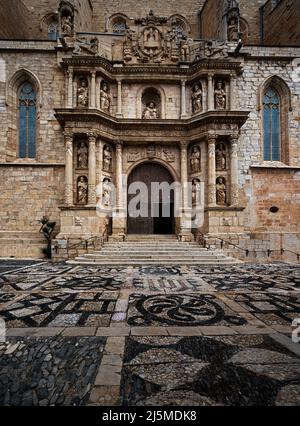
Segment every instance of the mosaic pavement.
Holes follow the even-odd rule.
[[[293,320],[300,319],[300,265],[278,264],[248,264],[208,266],[141,267],[79,266],[14,260],[0,262],[0,317],[6,324],[6,341],[0,345],[0,405],[236,405],[300,405],[300,343],[292,343]]]

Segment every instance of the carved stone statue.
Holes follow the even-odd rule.
[[[211,58],[221,58],[228,57],[228,47],[225,43],[216,41],[212,42],[213,41],[209,41],[205,43],[204,53],[206,57]]]
[[[226,182],[225,178],[220,176],[220,177],[217,178],[216,187],[216,201],[218,205],[226,205],[226,191],[227,193],[226,186]]]
[[[219,170],[225,170],[226,168],[226,149],[224,144],[223,143],[219,143],[216,148],[216,169]]]
[[[76,54],[82,54],[82,52],[86,53],[87,52],[93,55],[97,55],[99,52],[99,40],[95,37],[91,38],[83,37],[78,37],[74,43],[74,48],[73,53]]]
[[[190,160],[190,169],[191,173],[196,173],[201,171],[201,152],[199,147],[198,146],[194,146],[192,149]]]
[[[85,176],[81,176],[78,178],[77,189],[77,196],[78,204],[86,205],[87,204],[88,194],[88,186],[87,179]]]
[[[105,207],[110,207],[111,203],[111,184],[109,179],[107,178],[106,177],[103,181],[103,192],[102,196],[103,204]]]
[[[202,111],[202,90],[199,84],[195,84],[193,89],[192,98],[192,110],[194,114],[198,113]]]
[[[158,114],[156,106],[154,102],[150,102],[146,107],[143,113],[143,119],[156,119],[158,118]]]
[[[73,17],[69,14],[70,15],[62,16],[61,21],[61,31],[63,36],[72,36],[73,34]]]
[[[199,179],[193,179],[192,182],[192,204],[193,206],[197,204],[197,194],[199,190],[200,186],[200,182]]]
[[[189,62],[190,60],[190,41],[187,39],[185,39],[181,41],[180,51],[181,53],[181,61],[185,62]]]
[[[226,93],[223,87],[223,82],[219,80],[216,84],[215,91],[214,90],[215,102],[215,109],[220,110],[224,110],[226,107]]]
[[[77,151],[77,167],[81,169],[86,169],[88,166],[88,150],[87,146],[85,142],[81,141],[79,144]]]
[[[111,101],[111,96],[109,93],[109,88],[107,84],[107,83],[104,82],[100,91],[100,106],[101,110],[108,112],[110,111]]]
[[[86,80],[85,79],[81,79],[79,83],[79,86],[77,92],[77,102],[79,107],[87,107],[88,105],[88,84]]]
[[[105,145],[103,149],[103,171],[110,172],[111,170],[112,161],[112,157],[111,148],[107,145]]]
[[[239,32],[238,19],[237,17],[233,17],[229,20],[227,28],[227,33],[228,41],[238,41],[239,39]]]

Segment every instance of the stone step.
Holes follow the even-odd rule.
[[[68,264],[76,264],[99,265],[103,265],[108,266],[112,265],[129,266],[145,266],[149,265],[160,266],[190,265],[231,265],[236,264],[241,262],[235,259],[228,258],[222,259],[217,259],[201,261],[162,261],[152,261],[148,260],[147,262],[143,261],[129,261],[131,260],[123,261],[118,261],[96,260],[92,261],[83,257],[81,258],[77,258],[74,260],[67,261]]]
[[[105,243],[102,249],[94,252],[77,256],[74,260],[67,262],[72,264],[111,265],[133,266],[154,265],[162,266],[181,265],[194,265],[235,264],[241,262],[227,256],[221,250],[209,250],[200,246],[195,242],[181,242],[177,240],[175,236],[131,236],[127,238],[131,241],[118,242],[120,241],[109,241]]]

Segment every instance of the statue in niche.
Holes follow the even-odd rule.
[[[87,107],[88,105],[88,84],[86,79],[81,79],[79,85],[77,92],[77,100],[78,106],[83,107]]]
[[[81,176],[78,178],[77,189],[77,196],[78,204],[85,205],[87,204],[88,188],[87,178],[85,176]]]
[[[201,171],[201,152],[199,147],[198,146],[194,146],[192,149],[190,161],[190,169],[191,173],[196,173],[200,171]]]
[[[216,200],[218,205],[226,205],[226,181],[224,177],[221,176],[217,178],[216,187]]]
[[[107,178],[106,177],[103,181],[102,201],[102,202],[105,207],[110,207],[111,203],[111,183],[109,179]]]
[[[193,88],[192,99],[192,110],[194,114],[198,113],[202,111],[202,90],[199,84],[195,84]]]
[[[220,110],[224,110],[226,107],[226,93],[223,87],[223,83],[220,79],[216,84],[215,91],[214,90],[215,102],[215,109]]]
[[[143,119],[156,119],[158,118],[158,114],[156,106],[154,102],[152,100],[146,107],[143,113]]]
[[[223,143],[219,143],[216,148],[216,169],[219,170],[225,170],[226,168],[226,149],[224,144]]]
[[[199,191],[200,187],[200,183],[199,179],[193,179],[192,182],[192,204],[193,206],[197,204],[197,194]]]
[[[112,161],[112,157],[111,148],[107,145],[105,145],[103,149],[103,171],[110,172],[111,170]]]
[[[111,96],[109,92],[109,88],[107,83],[104,82],[100,91],[100,106],[101,110],[108,112],[110,111],[111,101]]]
[[[181,41],[180,52],[181,50],[181,61],[185,62],[189,62],[190,60],[190,40],[186,38]]]
[[[65,36],[72,36],[73,32],[73,19],[71,14],[67,14],[69,15],[62,16],[61,21],[61,27],[62,35]]]
[[[88,150],[87,146],[85,142],[81,141],[79,144],[77,151],[77,167],[81,169],[86,169],[88,166]]]
[[[231,18],[228,23],[227,32],[228,41],[232,41],[236,42],[239,41],[239,33],[238,18],[236,17],[231,17]]]

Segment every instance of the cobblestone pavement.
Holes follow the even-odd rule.
[[[0,405],[201,405],[300,405],[300,343],[292,343],[293,320],[300,318],[300,266],[284,264],[240,264],[232,266],[120,267],[75,266],[42,262],[0,261],[0,317],[6,324],[6,339],[0,346]]]

